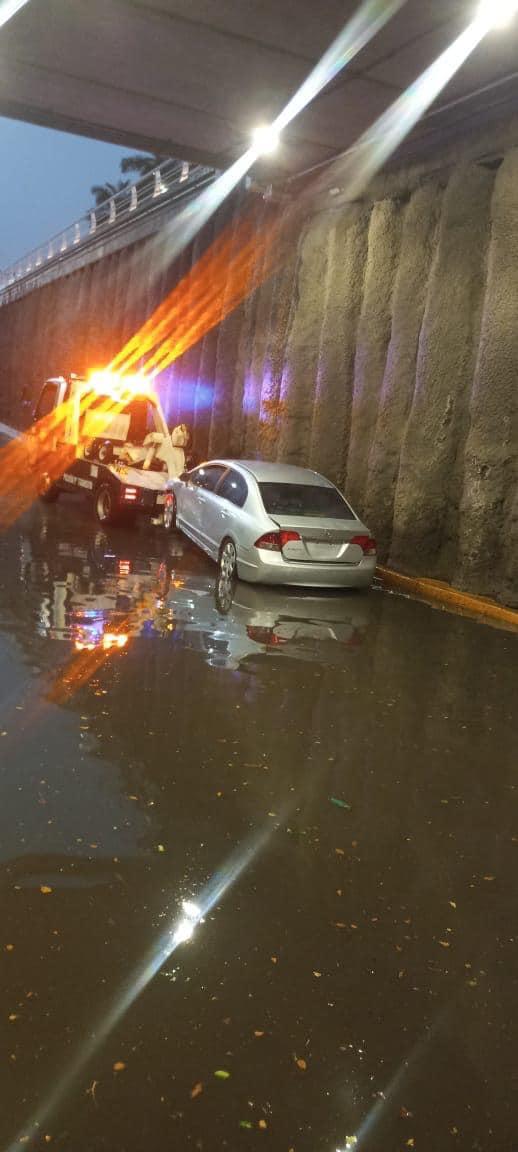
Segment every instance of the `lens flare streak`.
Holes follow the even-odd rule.
[[[202,892],[197,903],[190,900],[181,901],[181,916],[168,928],[151,949],[143,963],[124,984],[117,998],[100,1020],[58,1083],[49,1093],[42,1108],[13,1140],[6,1152],[19,1152],[20,1143],[28,1145],[39,1137],[43,1124],[56,1109],[75,1083],[99,1048],[105,1043],[109,1036],[133,1004],[177,949],[191,940],[197,928],[213,908],[217,906],[226,893],[265,845],[272,835],[272,826],[267,826],[249,840],[245,846],[235,851],[224,866]]]
[[[329,183],[340,184],[342,195],[353,201],[363,192],[370,181],[405,139],[431,105],[487,34],[491,27],[488,14],[476,18],[432,64],[389,108],[364,134],[356,145],[326,169],[317,186],[317,190],[329,187]]]

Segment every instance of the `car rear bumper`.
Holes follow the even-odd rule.
[[[365,558],[357,565],[347,565],[335,563],[298,563],[285,560],[282,555],[261,550],[256,550],[253,562],[239,558],[238,565],[239,578],[255,583],[301,586],[321,588],[327,587],[366,588],[371,586],[374,576],[377,562],[375,556]]]

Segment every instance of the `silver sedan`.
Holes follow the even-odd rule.
[[[361,522],[335,486],[321,475],[311,470],[275,463],[253,461],[213,460],[169,482],[164,511],[164,525],[168,531],[179,529],[218,563],[223,575],[257,583],[330,587],[366,588],[371,585],[376,565],[376,545],[365,525]]]

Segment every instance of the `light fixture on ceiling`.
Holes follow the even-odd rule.
[[[264,124],[256,127],[252,136],[252,146],[258,155],[271,154],[278,148],[280,141],[280,135],[275,125],[270,125]]]
[[[508,27],[512,22],[518,12],[518,0],[482,0],[479,9],[478,15],[481,20],[487,21],[490,28],[501,29]]]

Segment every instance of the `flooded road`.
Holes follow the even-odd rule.
[[[35,507],[0,538],[1,1023],[3,1092],[0,1148],[53,1147],[71,1152],[142,1152],[150,1148],[287,1152],[398,1152],[403,1149],[512,1152],[518,1124],[516,1041],[518,849],[517,637],[381,593],[315,596],[217,584],[215,568],[181,538],[142,528],[133,534],[99,530],[86,507],[63,498],[56,506]]]

